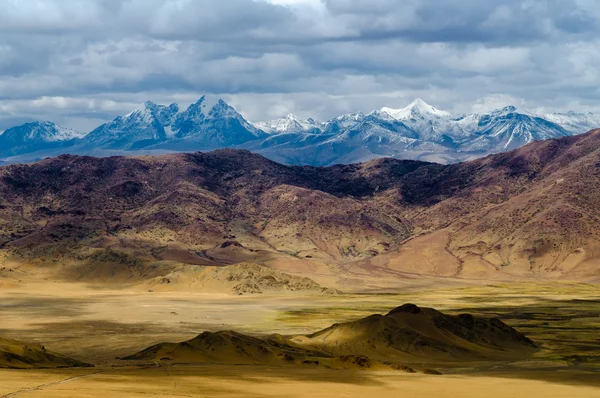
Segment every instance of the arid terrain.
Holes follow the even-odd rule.
[[[448,167],[422,162],[382,159],[362,164],[324,168],[282,166],[242,150],[129,158],[99,158],[64,156],[30,165],[0,167],[0,369],[0,397],[214,396],[265,397],[389,396],[600,397],[600,265],[599,260],[600,130],[580,136],[534,143],[514,151]]]
[[[378,289],[415,276],[449,277],[486,280],[565,280],[598,281],[600,169],[600,129],[583,135],[533,143],[513,151],[465,163],[446,166],[414,161],[382,159],[360,164],[324,168],[283,166],[246,151],[221,150],[216,152],[131,158],[96,158],[65,155],[30,165],[13,165],[0,168],[0,248],[7,259],[67,280],[131,283],[162,277],[177,269],[200,265],[221,265],[249,262],[312,278],[319,284],[347,291],[363,291],[370,286]]]
[[[26,341],[30,344],[96,366],[92,368],[18,370],[0,369],[0,396],[45,397],[165,396],[240,396],[274,397],[284,393],[291,396],[331,396],[331,389],[350,397],[373,394],[402,392],[427,397],[443,397],[446,390],[468,397],[479,397],[482,390],[489,390],[486,396],[526,396],[533,393],[551,397],[600,397],[600,344],[597,333],[600,323],[600,290],[596,285],[572,282],[474,284],[456,280],[441,280],[400,288],[394,294],[329,294],[286,291],[257,294],[212,293],[109,288],[105,286],[28,278],[14,283],[4,283],[0,292],[1,335],[5,338]],[[436,351],[440,355],[410,356],[410,349],[398,356],[378,349],[374,352],[354,349],[354,354],[369,354],[369,366],[353,357],[344,361],[296,356],[299,348],[295,346],[291,365],[280,359],[263,362],[240,360],[240,351],[208,357],[163,351],[159,357],[127,358],[155,344],[183,342],[207,333],[233,330],[254,341],[273,339],[273,334],[292,340],[309,338],[345,353],[348,349],[335,343],[345,340],[343,336],[334,336],[326,329],[335,323],[356,332],[355,321],[377,314],[383,315],[404,303],[418,303],[420,308],[433,307],[447,314],[456,315],[467,313],[482,317],[497,318],[532,341],[535,348],[526,343],[519,349],[499,348],[500,356]],[[310,335],[322,329],[328,338]],[[405,366],[385,366],[385,359]],[[241,347],[247,352],[246,338],[242,337]],[[344,333],[344,328],[336,327],[336,333]],[[407,335],[397,331],[391,335]],[[313,347],[316,352],[325,347]]]

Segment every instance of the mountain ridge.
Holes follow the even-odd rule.
[[[176,104],[159,105],[149,101],[126,115],[118,117],[86,134],[79,133],[48,122],[27,124],[6,130],[0,137],[0,159],[6,163],[28,162],[65,153],[99,156],[149,154],[202,151],[229,147],[249,149],[280,163],[321,166],[343,163],[354,163],[380,157],[390,157],[450,163],[472,159],[517,148],[534,141],[580,134],[600,125],[600,118],[590,113],[573,112],[538,115],[522,111],[510,106],[485,113],[455,116],[430,105],[418,98],[404,108],[397,109],[384,107],[367,114],[360,113],[346,114],[321,123],[311,119],[303,120],[290,113],[285,118],[264,122],[250,122],[223,100],[214,96],[204,96],[184,110]],[[40,139],[33,138],[40,125],[49,133]],[[64,137],[52,141],[48,136]]]
[[[0,166],[0,244],[3,255],[28,263],[60,264],[63,277],[101,275],[113,281],[163,277],[172,269],[169,262],[215,266],[246,262],[270,266],[284,272],[309,276],[319,283],[346,290],[345,286],[332,286],[329,277],[360,285],[376,276],[412,278],[416,275],[497,280],[564,279],[595,280],[600,262],[600,237],[597,230],[600,189],[600,129],[581,135],[534,142],[515,150],[467,162],[448,165],[386,158],[356,164],[322,167],[282,165],[246,150],[223,149],[207,153],[188,153],[157,156],[95,158],[84,156],[65,155],[28,165]]]

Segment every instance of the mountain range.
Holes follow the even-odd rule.
[[[137,109],[100,126],[86,134],[62,127],[50,122],[34,122],[7,129],[0,136],[0,162],[7,163],[29,162],[63,154],[96,155],[124,155],[203,151],[224,148],[248,149],[280,163],[320,166],[361,162],[380,157],[388,157],[450,163],[467,160],[514,149],[535,141],[581,134],[600,126],[600,115],[573,112],[536,115],[510,106],[485,113],[454,116],[417,99],[405,108],[399,109],[384,107],[368,114],[358,113],[342,115],[325,122],[318,122],[313,119],[303,120],[291,114],[281,119],[264,122],[251,123],[223,100],[215,97],[204,96],[186,109],[181,109],[176,103],[168,106],[147,102]]]
[[[357,164],[323,167],[282,165],[245,150],[228,149],[206,152],[129,157],[96,157],[65,155],[30,164],[16,164],[0,167],[0,254],[8,261],[23,263],[39,272],[53,271],[66,278],[133,282],[168,277],[178,264],[218,266],[243,262],[257,263],[285,272],[309,276],[318,283],[343,290],[358,286],[363,289],[371,283],[393,283],[394,278],[414,278],[418,275],[491,280],[564,279],[597,281],[600,264],[600,215],[600,129],[580,135],[533,142],[515,150],[466,162],[444,165],[419,161],[384,158]]]

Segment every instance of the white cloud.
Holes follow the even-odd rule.
[[[550,110],[573,107],[590,110],[600,105],[600,21],[600,5],[594,0],[509,0],[498,2],[475,0],[403,0],[401,8],[396,0],[231,0],[222,3],[210,0],[0,0],[0,129],[34,119],[50,119],[80,129],[127,112],[144,101],[190,103],[204,93],[220,94],[253,120],[277,117],[289,112],[322,120],[346,111],[367,111],[384,106],[400,107],[420,96],[438,107],[456,112],[467,112],[512,104]]]

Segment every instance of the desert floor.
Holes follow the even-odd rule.
[[[187,396],[280,397],[367,397],[385,394],[390,397],[600,397],[600,285],[574,283],[500,283],[485,286],[455,282],[402,287],[397,293],[337,295],[332,296],[292,294],[239,296],[182,292],[152,292],[130,289],[111,289],[90,285],[33,280],[0,285],[0,336],[30,342],[41,342],[47,349],[98,365],[91,369],[38,370],[0,370],[0,397],[183,397]],[[142,366],[123,363],[115,358],[133,353],[158,342],[187,340],[204,331],[233,330],[256,335],[275,333],[294,334],[313,332],[337,322],[355,319],[375,313],[384,313],[404,303],[433,307],[444,312],[496,316],[525,334],[541,346],[540,351],[527,361],[464,367],[435,368],[445,374],[440,376],[394,372],[340,371],[307,368],[283,368],[263,366],[181,365],[159,367],[152,363]]]

